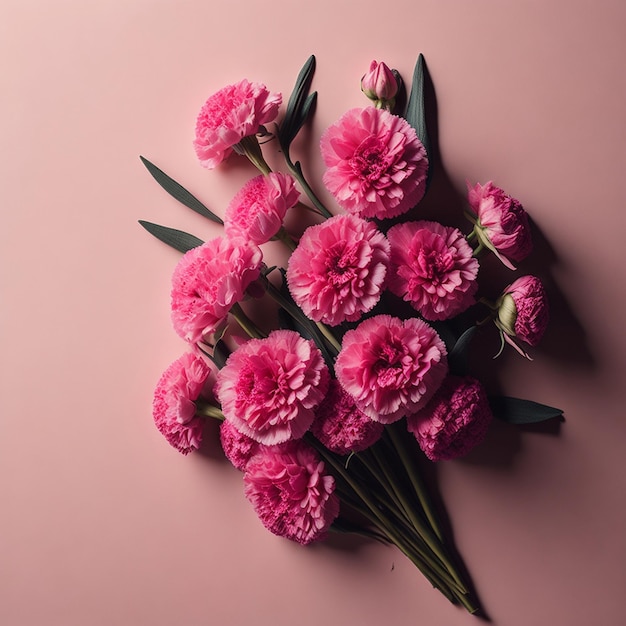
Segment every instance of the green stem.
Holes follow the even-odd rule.
[[[275,236],[279,240],[292,252],[296,249],[297,245],[293,240],[283,225],[281,227]]]
[[[245,155],[259,170],[262,174],[267,175],[272,171],[264,158],[257,138],[255,135],[243,137],[233,148],[239,154]]]
[[[426,561],[434,574],[458,593],[466,593],[463,585],[457,581],[454,572],[449,572],[443,567],[425,551],[420,549],[415,543],[407,545],[407,539],[397,532],[394,525],[380,508],[374,503],[366,492],[352,478],[324,447],[320,445],[312,438],[308,438],[309,443],[315,447],[325,461],[327,461],[349,486],[378,521],[376,526],[388,536],[390,540],[410,558],[418,566],[419,558],[416,563],[414,551],[422,559]],[[431,550],[440,558],[424,536],[423,538]]]
[[[267,283],[267,293],[289,314],[303,325],[310,328],[317,328],[322,334],[334,352],[335,357],[341,349],[341,345],[324,324],[314,322],[305,316],[300,308],[282,295],[278,289],[268,280]]]
[[[324,217],[329,218],[333,216],[318,198],[315,193],[306,180],[298,163],[294,164],[287,152],[283,152],[286,163],[289,170],[299,183],[315,207],[318,213]]]
[[[196,415],[199,415],[216,419],[223,422],[225,418],[223,413],[219,407],[215,406],[200,398],[195,401],[196,411]]]
[[[437,537],[431,531],[420,519],[413,515],[411,518],[419,533],[431,549],[446,567],[465,593],[468,591],[461,579],[454,566],[445,552],[441,542],[443,535],[439,527],[430,502],[423,484],[414,470],[403,443],[392,426],[386,429],[405,467],[422,506]],[[411,515],[410,508],[407,512]]]
[[[230,310],[230,313],[235,319],[243,330],[252,338],[265,338],[266,336],[244,312],[239,303],[235,303]]]
[[[435,513],[424,483],[408,454],[404,443],[401,437],[395,431],[395,426],[390,425],[386,430],[390,437],[392,446],[397,452],[403,465],[428,521],[440,541],[443,541],[443,533]]]

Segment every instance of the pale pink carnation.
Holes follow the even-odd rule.
[[[474,296],[477,290],[478,261],[472,257],[473,252],[462,233],[458,229],[444,226],[436,222],[426,221],[401,223],[391,228],[387,234],[391,247],[391,268],[389,282],[390,291],[407,301],[428,320],[445,320],[457,315],[475,303]]]
[[[286,212],[297,203],[300,195],[295,186],[295,182],[291,175],[273,172],[266,176],[260,175],[248,181],[231,201],[225,212],[225,234],[231,238],[241,237],[258,245],[269,241],[281,228]]]
[[[424,406],[442,382],[448,371],[445,345],[434,330],[423,320],[416,318],[403,320],[387,315],[379,315],[368,319],[344,335],[342,348],[336,360],[336,376],[343,387],[355,400],[358,407],[371,418],[384,424],[392,423]]]
[[[389,257],[389,244],[374,224],[356,216],[344,214],[331,218],[320,224],[307,228],[288,262],[287,281],[290,292],[295,301],[309,318],[334,326],[345,321],[356,321],[366,312],[372,309],[379,301],[384,285]]]
[[[321,153],[327,169],[323,176],[324,183],[342,208],[348,212],[367,218],[391,218],[407,212],[421,200],[425,192],[428,163],[425,150],[415,131],[405,120],[382,109],[367,107],[351,109],[325,131],[321,139]]]
[[[320,351],[312,341],[303,339],[297,332],[286,330],[274,330],[266,339],[251,339],[232,353],[218,375],[215,391],[226,419],[232,422],[238,430],[259,442],[268,445],[281,443],[289,439],[302,437],[313,421],[316,408],[325,396],[329,381],[329,373]]]
[[[155,389],[153,403],[153,415],[156,426],[170,444],[180,452],[186,455],[200,446],[205,419],[196,415],[196,407],[195,402],[201,395],[209,393],[212,380],[210,380],[211,369],[200,357],[192,353],[185,353],[170,365],[162,375]]]
[[[259,277],[262,263],[262,251],[255,245],[242,241],[233,241],[224,237],[218,237],[186,252],[175,268],[172,280],[171,303],[173,327],[184,340],[194,343],[216,330],[227,315],[232,306],[244,298],[246,288]]]
[[[540,341],[547,327],[549,319],[549,309],[546,291],[540,279],[534,276],[526,275],[519,278],[503,290],[503,294],[499,300],[498,320],[501,328],[507,335],[517,337],[532,346],[536,346]]]
[[[220,426],[220,440],[222,448],[227,459],[239,470],[244,471],[249,460],[253,456],[259,451],[261,444],[239,431],[231,422],[224,420]]]
[[[337,380],[332,378],[327,396],[316,411],[316,417],[311,427],[311,432],[326,448],[340,455],[363,451],[372,445],[381,437],[384,427],[382,423],[373,420],[356,407],[354,398],[345,392]]]
[[[479,381],[470,377],[448,376],[430,401],[423,409],[407,418],[407,428],[413,433],[426,456],[432,461],[449,460],[465,455],[473,448],[484,440],[492,419],[492,414],[485,390]]]
[[[248,462],[244,476],[244,492],[264,526],[274,534],[305,545],[325,538],[331,525],[339,514],[340,502],[335,492],[335,482],[333,477],[325,472],[325,466],[313,449],[301,441],[291,441],[281,445],[265,447]]]
[[[210,169],[214,168],[231,154],[234,146],[247,136],[255,135],[263,125],[275,120],[282,101],[281,94],[269,92],[263,84],[250,82],[244,79],[238,83],[224,87],[210,97],[203,106],[198,116],[196,123],[194,146],[197,156],[203,166]]]
[[[477,223],[475,227],[479,240],[485,237],[493,244],[504,264],[513,269],[511,261],[520,261],[527,257],[532,249],[532,242],[528,217],[520,202],[507,194],[489,180],[484,186],[477,184],[473,187],[468,186],[468,198],[470,206],[477,219]]]

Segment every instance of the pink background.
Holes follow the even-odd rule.
[[[624,3],[617,1],[424,1],[340,3],[335,0],[216,3],[209,0],[111,0],[107,2],[4,0],[0,9],[1,116],[0,213],[1,362],[0,399],[0,624],[18,626],[313,624],[467,625],[478,621],[451,606],[394,549],[353,541],[301,548],[265,532],[242,494],[240,474],[220,459],[214,443],[203,453],[183,459],[152,428],[151,396],[160,372],[186,348],[170,328],[169,279],[178,255],[143,232],[136,220],[146,219],[210,237],[206,222],[169,198],[150,178],[137,157],[142,153],[191,189],[218,213],[251,171],[240,164],[208,173],[197,165],[191,146],[195,115],[206,97],[225,84],[246,77],[288,94],[303,62],[313,52],[319,62],[314,84],[320,95],[310,152],[315,176],[321,171],[316,143],[322,130],[349,107],[366,105],[358,84],[371,59],[383,59],[409,79],[418,52],[424,52],[436,94],[441,165],[433,188],[459,201],[466,181],[493,180],[523,201],[538,229],[538,254],[528,267],[549,279],[554,311],[550,332],[532,364],[510,355],[498,362],[503,391],[565,408],[568,420],[558,428],[515,428],[496,423],[486,444],[466,459],[438,467],[438,482],[452,519],[457,542],[494,624],[504,626],[626,624],[624,449],[624,243],[626,106]]]

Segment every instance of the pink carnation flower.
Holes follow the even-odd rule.
[[[172,280],[171,303],[173,327],[184,340],[194,343],[216,330],[227,315],[232,306],[243,299],[247,287],[259,277],[262,261],[262,252],[257,246],[241,241],[234,242],[225,237],[218,237],[188,251],[179,262],[175,269]]]
[[[477,219],[475,230],[480,242],[488,248],[493,247],[497,255],[508,268],[515,269],[510,261],[520,261],[527,257],[532,249],[532,242],[528,217],[520,202],[508,195],[501,189],[495,186],[490,180],[483,186],[477,184],[473,187],[468,187],[468,197],[470,206]]]
[[[311,432],[325,447],[338,454],[343,455],[364,450],[371,446],[381,437],[384,427],[382,423],[373,420],[358,409],[353,398],[343,389],[337,380],[332,378],[327,396],[316,411],[316,417],[311,427]]]
[[[428,163],[425,151],[414,130],[405,120],[382,109],[368,107],[351,109],[325,131],[321,139],[321,153],[327,169],[323,177],[324,183],[342,208],[348,212],[368,218],[391,218],[406,212],[417,204],[424,196]]]
[[[510,285],[504,289],[503,293],[498,302],[497,326],[505,333],[503,338],[516,337],[532,346],[536,346],[540,341],[546,329],[549,319],[549,310],[547,296],[542,283],[537,277],[527,275],[519,278]],[[518,347],[513,343],[514,347]]]
[[[231,422],[224,420],[220,426],[220,441],[225,455],[232,465],[238,469],[244,471],[250,458],[259,451],[261,444],[239,431]]]
[[[344,335],[342,348],[336,360],[336,376],[345,390],[353,396],[358,407],[371,418],[384,424],[392,423],[424,406],[442,382],[448,371],[445,345],[434,330],[422,319],[412,318],[403,321],[388,315],[379,315],[368,319]]]
[[[286,212],[297,203],[300,195],[295,186],[295,181],[290,175],[273,172],[266,176],[260,175],[248,181],[231,201],[225,212],[225,234],[231,238],[241,237],[258,245],[262,244],[270,240],[281,228]]]
[[[209,391],[210,384],[209,380],[211,371],[208,365],[198,356],[192,353],[186,353],[170,365],[162,375],[155,389],[153,403],[153,415],[156,426],[170,444],[180,452],[185,455],[197,449],[201,443],[204,424],[204,419],[196,414],[196,408],[195,401],[204,393]]]
[[[259,83],[252,83],[244,79],[236,84],[227,86],[212,95],[203,106],[197,118],[194,145],[197,156],[203,166],[210,169],[214,168],[231,154],[234,146],[247,136],[255,135],[263,125],[275,120],[282,101],[282,95],[270,93],[265,86]]]
[[[383,289],[389,257],[389,244],[374,224],[356,216],[344,214],[330,218],[321,224],[307,228],[289,260],[287,272],[287,280],[290,292],[295,301],[309,318],[334,326],[344,321],[356,321],[366,312],[372,309],[379,300]]]
[[[259,442],[268,445],[281,443],[289,439],[302,437],[313,421],[315,409],[325,396],[329,381],[329,372],[320,352],[313,342],[302,338],[297,332],[286,330],[275,330],[266,339],[251,339],[230,355],[225,365],[218,374],[215,392],[221,404],[225,418],[233,423],[237,429]]]
[[[325,538],[332,523],[339,514],[339,499],[335,493],[335,482],[333,477],[325,473],[325,466],[312,448],[300,441],[291,441],[279,446],[265,447],[248,462],[244,477],[244,492],[264,526],[273,533],[304,545]]]
[[[448,460],[465,455],[474,447],[483,441],[492,420],[492,415],[485,390],[480,382],[470,377],[449,376],[444,382],[429,403],[420,411],[408,417],[407,424],[409,431],[413,433],[426,456],[433,461]]]
[[[448,319],[464,311],[475,302],[474,296],[477,290],[478,261],[472,257],[473,252],[462,233],[458,229],[444,226],[436,222],[426,221],[402,223],[392,227],[387,234],[391,247],[391,267],[389,289],[395,294],[407,301],[428,320],[443,320]]]

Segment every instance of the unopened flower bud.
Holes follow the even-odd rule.
[[[395,98],[399,89],[399,81],[396,73],[389,68],[383,61],[379,63],[375,60],[371,62],[369,71],[361,78],[361,89],[368,98],[373,101],[376,107],[391,110],[395,104]]]

